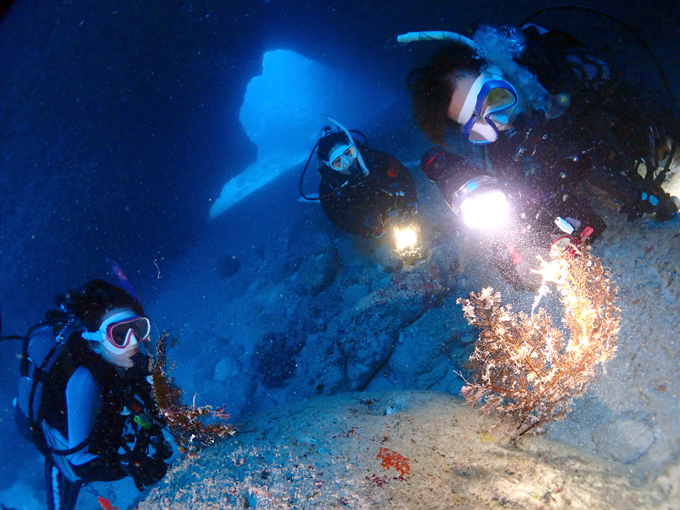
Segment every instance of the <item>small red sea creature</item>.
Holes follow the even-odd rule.
[[[389,449],[380,447],[380,450],[376,458],[382,461],[382,468],[387,469],[394,467],[400,474],[401,479],[410,472],[409,459],[396,452]]]
[[[114,507],[113,507],[111,501],[101,496],[98,497],[98,502],[104,510],[118,510],[118,506]]]

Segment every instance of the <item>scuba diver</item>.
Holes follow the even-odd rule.
[[[337,132],[326,126],[321,137],[311,153],[300,180],[300,192],[306,200],[319,200],[324,211],[330,220],[342,230],[355,235],[372,238],[381,238],[386,232],[388,225],[407,225],[417,212],[417,194],[414,179],[408,170],[402,164],[389,154],[370,148],[364,136],[365,144],[357,144],[349,130],[328,116],[328,121],[337,127]],[[317,166],[320,177],[319,198],[308,197],[302,190],[302,181],[308,165],[317,147]]]
[[[397,36],[398,43],[436,39],[451,41],[435,54],[428,65],[412,72],[410,78],[414,116],[417,126],[435,144],[446,144],[449,127],[458,125],[465,139],[482,148],[483,171],[503,181],[523,181],[545,196],[558,197],[585,180],[610,194],[622,204],[620,210],[630,221],[651,213],[656,221],[668,221],[678,213],[677,198],[669,196],[661,187],[675,156],[675,140],[680,139],[680,118],[670,103],[661,104],[644,88],[631,86],[605,57],[596,54],[571,35],[556,29],[548,30],[535,24],[523,24],[522,29],[481,26],[472,39],[449,32],[419,32]]]
[[[18,429],[34,443],[45,457],[45,472],[49,510],[71,510],[75,508],[80,489],[85,484],[95,481],[116,481],[130,475],[140,491],[161,479],[167,471],[169,465],[163,462],[172,456],[172,448],[163,437],[161,419],[153,398],[151,385],[148,380],[148,356],[143,353],[143,344],[149,339],[151,326],[137,296],[102,280],[91,280],[80,290],[56,297],[58,309],[49,311],[46,321],[32,328],[24,339],[19,394],[14,404]]]

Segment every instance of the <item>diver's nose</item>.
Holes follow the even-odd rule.
[[[130,329],[129,336],[129,345],[132,346],[138,345],[140,341],[137,335],[134,331],[135,330]]]

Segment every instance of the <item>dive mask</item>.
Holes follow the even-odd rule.
[[[499,131],[504,129],[512,121],[512,115],[518,104],[518,94],[514,87],[502,78],[502,74],[497,68],[491,67],[485,70],[475,81],[467,95],[465,101],[457,119],[458,123],[464,126],[462,134],[474,144],[486,144],[494,142],[499,137]]]
[[[341,124],[330,117],[326,117],[327,120],[333,124],[347,136],[348,143],[342,147],[342,152],[339,148],[330,155],[328,162],[324,162],[336,171],[341,171],[353,165],[355,157],[363,177],[369,176],[369,170],[366,165],[361,154],[358,150],[350,131]],[[332,165],[338,157],[340,155],[340,164],[343,168],[337,168]],[[354,157],[350,155],[354,153]]]
[[[330,154],[328,162],[323,162],[334,170],[339,172],[346,170],[355,163],[357,157],[358,151],[357,147],[353,144],[346,144],[338,147]]]
[[[115,314],[104,321],[100,326],[98,331],[82,333],[82,337],[87,340],[103,343],[106,349],[115,354],[119,354],[135,347],[138,343],[146,340],[150,334],[150,322],[148,318],[144,316],[139,316],[129,310],[125,310]]]

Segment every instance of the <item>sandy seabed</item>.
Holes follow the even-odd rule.
[[[508,509],[596,508],[603,509],[678,508],[653,486],[633,484],[620,464],[609,462],[577,449],[537,437],[522,438],[516,445],[507,440],[507,427],[491,416],[482,416],[455,397],[437,392],[405,391],[344,394],[316,398],[259,415],[243,423],[238,434],[198,453],[183,458],[139,506],[139,510],[226,509],[335,509],[350,508],[449,509]]]

